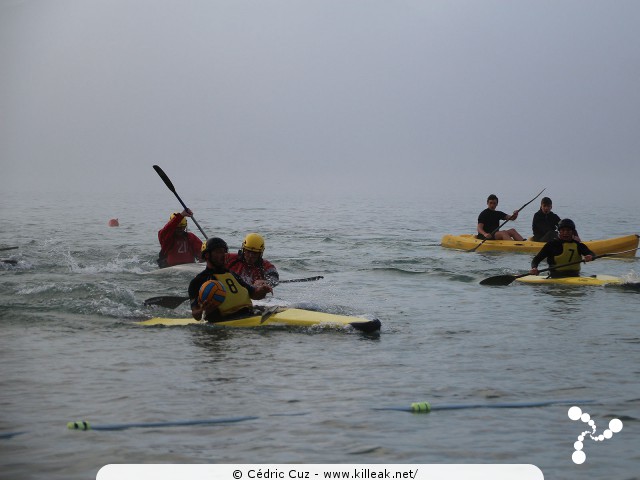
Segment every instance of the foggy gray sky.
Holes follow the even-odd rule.
[[[98,190],[108,192],[159,187],[152,164],[160,164],[177,185],[220,191],[253,190],[329,193],[345,191],[442,195],[443,201],[461,191],[480,197],[479,208],[489,193],[517,193],[524,203],[545,186],[551,197],[594,195],[610,199],[637,200],[640,152],[640,1],[338,0],[24,0],[0,0],[0,189],[24,188]]]

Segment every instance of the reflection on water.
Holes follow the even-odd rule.
[[[216,357],[232,348],[232,343],[234,331],[229,329],[206,325],[197,325],[190,328],[192,332],[191,338],[194,345],[202,348],[206,351],[216,355]]]
[[[554,285],[543,287],[542,295],[553,298],[553,303],[547,303],[547,310],[552,314],[580,313],[584,307],[584,301],[587,294],[583,288],[577,287],[579,288]]]

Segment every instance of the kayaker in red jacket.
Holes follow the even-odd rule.
[[[158,232],[158,237],[161,247],[161,249],[158,260],[158,265],[162,268],[182,264],[196,262],[200,257],[202,242],[196,235],[186,230],[187,226],[187,217],[194,215],[190,209],[186,209],[179,213],[175,213],[171,214],[169,222]]]
[[[256,233],[249,233],[245,238],[242,245],[242,249],[235,253],[227,254],[225,260],[225,265],[228,270],[235,273],[247,283],[251,285],[255,284],[259,280],[265,280],[271,287],[276,286],[279,282],[279,274],[275,266],[270,262],[262,257],[265,247],[264,237]]]

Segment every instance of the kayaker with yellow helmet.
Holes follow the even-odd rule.
[[[558,225],[558,238],[550,241],[545,244],[537,255],[532,259],[530,275],[538,275],[538,266],[541,261],[546,259],[550,268],[550,276],[556,278],[561,277],[576,276],[580,276],[580,263],[576,263],[582,261],[587,262],[592,260],[597,256],[583,243],[575,240],[574,236],[576,231],[575,223],[570,219],[562,219]],[[554,268],[557,265],[569,264],[567,263],[575,263],[564,267]]]
[[[273,287],[279,283],[279,274],[275,266],[270,262],[262,257],[265,249],[265,242],[263,237],[257,233],[248,233],[244,239],[241,250],[236,253],[227,254],[225,262],[227,269],[237,274],[246,282],[253,285],[257,280],[265,280]]]
[[[182,264],[196,262],[200,257],[202,242],[195,234],[187,231],[187,217],[194,215],[190,209],[186,209],[181,212],[172,213],[168,222],[162,229],[158,231],[158,237],[161,249],[158,259],[158,265],[162,268]]]
[[[188,291],[191,303],[192,315],[194,319],[200,320],[204,317],[207,321],[219,321],[227,317],[253,313],[253,305],[252,300],[261,300],[269,293],[273,291],[266,281],[262,280],[251,284],[245,281],[236,274],[228,270],[225,265],[225,257],[228,252],[227,244],[223,239],[216,237],[208,238],[202,245],[201,254],[202,260],[206,261],[206,269],[193,278],[189,285]],[[226,294],[223,302],[218,304],[207,299],[202,304],[199,299],[199,293],[201,286],[209,280],[218,280],[224,287]]]

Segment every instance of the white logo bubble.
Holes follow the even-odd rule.
[[[582,451],[575,451],[572,455],[572,459],[575,464],[581,464],[585,462],[586,458],[586,454]]]
[[[580,408],[576,406],[574,406],[569,409],[568,414],[569,418],[574,421],[578,420],[582,414],[582,412]]]
[[[586,460],[586,454],[583,450],[584,446],[583,442],[587,435],[594,441],[601,442],[612,438],[613,434],[621,431],[623,427],[623,424],[621,420],[617,418],[612,419],[609,423],[609,429],[605,430],[602,434],[596,435],[596,425],[587,412],[583,413],[579,407],[573,406],[568,411],[569,418],[573,421],[581,420],[583,422],[588,424],[591,428],[591,432],[587,431],[581,432],[574,444],[574,452],[572,455],[572,459],[575,464],[583,464]]]
[[[613,419],[609,422],[609,426],[610,430],[614,433],[617,433],[621,431],[623,427],[623,425],[622,421],[616,418],[617,419]]]

